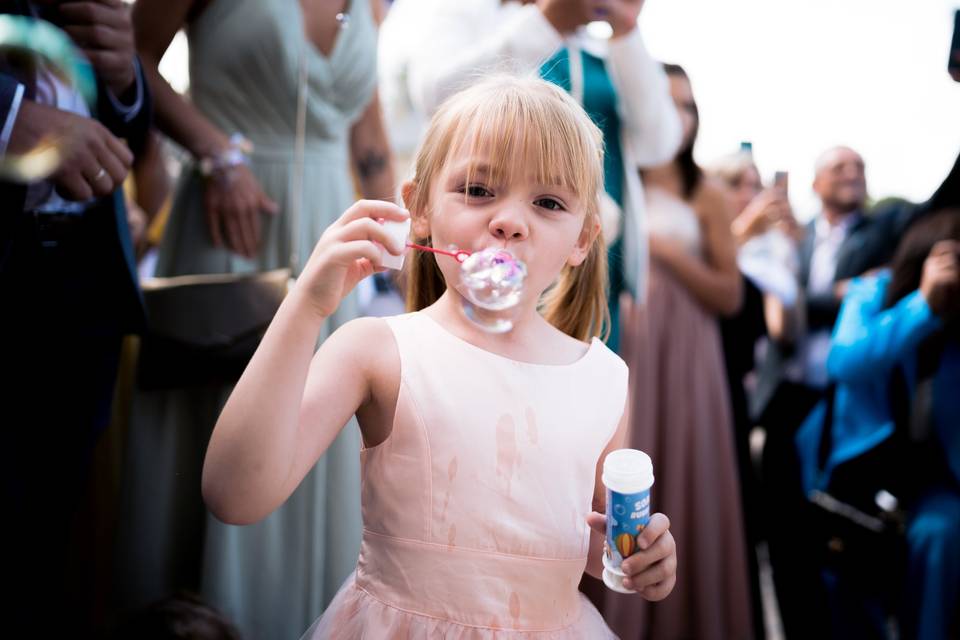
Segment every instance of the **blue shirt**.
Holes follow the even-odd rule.
[[[805,492],[827,486],[832,470],[839,465],[865,453],[894,434],[895,422],[890,402],[892,373],[897,366],[902,367],[911,398],[916,382],[917,349],[924,340],[944,325],[934,314],[919,291],[912,292],[889,308],[883,308],[891,276],[887,273],[877,277],[854,280],[844,301],[833,333],[827,363],[828,376],[836,384],[832,436],[833,446],[823,471],[817,469],[817,455],[826,403],[819,404],[807,418],[798,432],[796,440]],[[942,444],[953,476],[960,482],[960,347],[955,340],[949,340],[933,378],[933,397],[932,418],[934,431]]]

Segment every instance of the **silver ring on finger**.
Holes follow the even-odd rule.
[[[91,181],[96,182],[107,176],[107,171],[102,167],[100,167],[97,173],[92,177]]]

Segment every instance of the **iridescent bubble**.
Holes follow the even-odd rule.
[[[461,277],[457,289],[462,297],[465,316],[485,330],[494,333],[502,333],[512,329],[519,303],[522,298],[524,282],[527,273],[526,266],[509,252],[503,249],[490,248],[472,254],[461,263]]]
[[[40,75],[46,76],[50,84],[55,83],[79,93],[91,110],[96,106],[96,84],[92,67],[75,46],[68,35],[48,22],[23,16],[0,15],[0,60],[10,73],[31,82]],[[18,149],[15,153],[8,148],[0,158],[0,177],[21,182],[32,182],[46,178],[57,169],[70,142],[68,132],[61,135],[42,137],[30,149]]]

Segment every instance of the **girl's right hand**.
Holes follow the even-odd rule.
[[[392,203],[374,200],[362,200],[349,207],[340,218],[328,227],[319,240],[297,282],[297,289],[303,291],[320,317],[329,317],[337,308],[344,297],[364,278],[384,269],[380,265],[382,245],[393,255],[401,255],[405,249],[405,243],[397,244],[385,230],[381,221],[406,221],[409,217],[408,211]]]
[[[261,215],[265,213],[275,215],[279,212],[278,205],[265,194],[250,169],[242,164],[227,169],[207,180],[204,192],[204,205],[208,227],[213,244],[217,247],[226,246],[229,250],[248,258],[255,257],[259,249],[261,238]]]

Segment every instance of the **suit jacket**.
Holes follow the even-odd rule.
[[[94,213],[108,219],[101,232],[90,240],[96,244],[90,248],[90,255],[104,256],[103,264],[115,265],[102,275],[106,279],[98,284],[113,291],[108,309],[85,309],[76,311],[88,318],[99,316],[109,325],[115,325],[123,332],[140,330],[144,323],[144,312],[138,282],[135,257],[127,219],[122,188],[118,188],[114,193],[95,202],[86,215]],[[23,211],[27,192],[27,184],[0,180],[0,289],[6,299],[17,299],[32,286],[31,280],[38,273],[40,256],[36,249],[37,242],[36,225],[31,216]],[[151,102],[148,85],[141,67],[137,64],[136,73],[143,93],[141,107],[128,121],[109,98],[107,88],[100,78],[96,79],[97,103],[89,106],[92,116],[119,138],[125,140],[135,155],[144,148],[151,122]],[[24,85],[23,100],[32,100],[35,93],[35,81],[20,70],[0,62],[0,123],[6,123],[19,84]],[[31,16],[32,12],[28,2],[5,2],[0,13]]]

